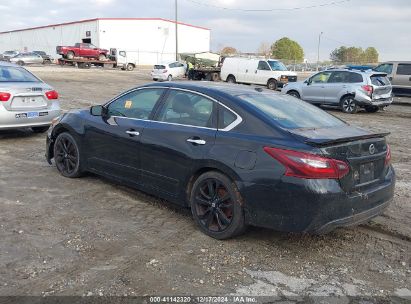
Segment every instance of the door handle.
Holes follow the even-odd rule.
[[[138,136],[141,134],[137,131],[133,130],[127,130],[126,133],[132,137],[134,136]]]
[[[187,142],[197,145],[205,145],[206,143],[206,141],[201,139],[196,139],[190,138],[186,140]]]

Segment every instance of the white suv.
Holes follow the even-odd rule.
[[[159,80],[163,81],[168,80],[166,81],[170,81],[175,78],[180,78],[184,77],[186,70],[186,69],[185,65],[179,62],[173,62],[169,63],[161,63],[163,64],[154,65],[154,67],[151,73],[152,79],[155,81]]]
[[[380,109],[389,105],[392,103],[392,86],[386,74],[369,70],[365,71],[342,69],[333,69],[319,72],[302,82],[290,83],[283,87],[282,93],[288,94],[314,104],[335,106],[339,106],[344,113],[356,113],[361,106],[368,112],[376,112]]]

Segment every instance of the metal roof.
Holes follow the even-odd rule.
[[[68,22],[48,25],[28,28],[13,30],[1,32],[0,33],[1,34],[17,32],[32,30],[40,29],[45,28],[61,26],[90,22],[103,20],[125,21],[135,20],[138,21],[163,21],[176,24],[175,23],[175,21],[167,19],[161,18],[95,18],[91,19],[88,19],[77,21]],[[198,26],[180,22],[177,22],[177,24],[196,28],[205,30],[209,30],[211,29],[199,26]]]

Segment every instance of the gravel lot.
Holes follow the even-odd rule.
[[[411,206],[411,106],[392,105],[385,111],[372,114],[362,112],[355,115],[347,115],[335,110],[329,110],[335,115],[355,125],[392,132],[388,139],[392,147],[393,161],[398,177],[394,202],[383,215],[360,227],[338,230],[324,236],[316,236],[280,233],[263,229],[252,228],[243,236],[227,241],[217,241],[204,235],[197,230],[188,210],[178,208],[169,203],[92,175],[79,179],[67,179],[59,175],[55,167],[45,161],[45,134],[37,135],[28,130],[0,131],[0,295],[216,295],[239,294],[277,296],[297,301],[297,295],[332,295],[393,296],[411,299]],[[102,103],[126,89],[149,82],[148,71],[84,70],[56,67],[32,67],[34,72],[57,89],[61,96],[62,109],[67,110]],[[411,101],[405,97],[400,101]]]

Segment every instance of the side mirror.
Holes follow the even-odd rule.
[[[90,108],[90,114],[93,116],[104,116],[105,114],[105,108],[103,106],[99,105],[95,105]]]
[[[306,83],[308,85],[312,84],[311,83],[311,79],[307,79],[307,80],[303,82]]]

